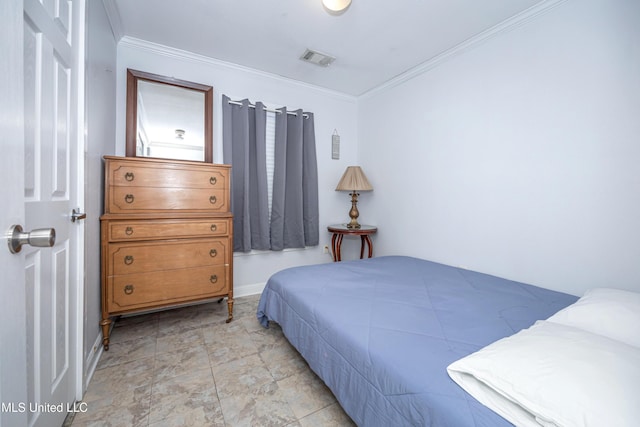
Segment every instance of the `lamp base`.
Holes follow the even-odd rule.
[[[350,223],[346,224],[346,227],[349,229],[360,229],[361,227],[361,225],[356,221],[352,220]]]
[[[357,200],[359,193],[355,192],[351,193],[352,201],[351,199],[352,205],[349,214],[351,221],[346,225],[348,229],[360,229],[361,225],[358,223],[357,219],[359,215],[359,212],[357,208]]]

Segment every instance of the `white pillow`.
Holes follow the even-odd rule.
[[[496,342],[451,364],[447,369],[451,378],[476,399],[517,426],[602,426],[631,427],[640,425],[640,348],[579,329],[551,322],[540,321],[530,328]]]
[[[587,291],[577,302],[558,312],[547,320],[553,322],[575,327],[621,341],[640,348],[640,293],[610,288],[598,288]]]

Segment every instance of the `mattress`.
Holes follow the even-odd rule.
[[[269,280],[259,302],[257,316],[263,327],[273,320],[281,326],[285,336],[332,391],[347,414],[360,426],[482,426],[493,427],[511,424],[478,402],[450,379],[446,369],[449,364],[497,340],[515,333],[541,319],[545,319],[577,300],[574,296],[500,278],[411,257],[389,256],[368,259],[291,268],[274,274]]]

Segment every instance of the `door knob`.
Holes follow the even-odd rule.
[[[30,232],[23,232],[23,228],[19,225],[13,225],[7,232],[6,236],[7,238],[9,249],[12,253],[19,253],[23,244],[28,244],[35,247],[52,247],[55,243],[55,238],[56,236],[54,228],[35,229]]]

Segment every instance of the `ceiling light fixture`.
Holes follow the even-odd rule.
[[[325,10],[331,14],[338,15],[344,13],[351,3],[351,0],[321,0]]]

